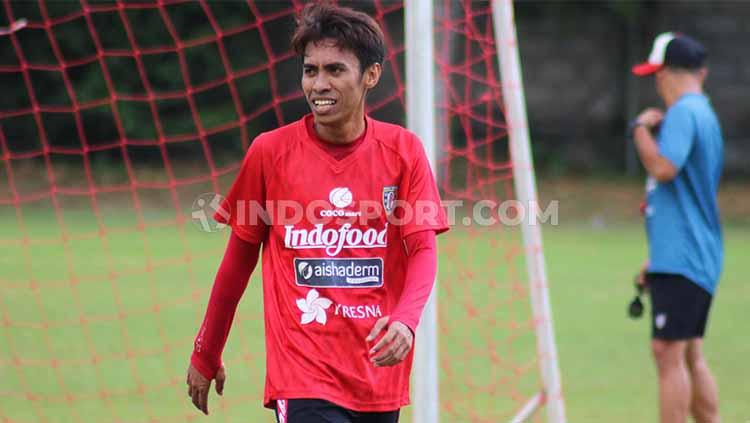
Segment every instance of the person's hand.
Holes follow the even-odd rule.
[[[208,415],[208,395],[211,385],[211,380],[206,378],[196,369],[191,365],[188,366],[187,374],[188,396],[192,398],[192,402],[197,409],[201,410],[204,414]],[[217,372],[216,377],[215,375],[216,384],[215,388],[218,395],[223,395],[223,391],[226,375],[223,365]]]
[[[645,288],[647,284],[646,277],[646,275],[649,263],[646,261],[641,268],[635,279],[635,283],[642,288]]]
[[[663,111],[657,108],[648,108],[641,112],[636,119],[636,122],[641,125],[643,125],[650,129],[651,129],[660,124],[664,117]]]
[[[366,339],[367,343],[374,341],[383,329],[388,326],[386,333],[369,352],[371,357],[371,362],[377,367],[392,366],[401,362],[409,353],[413,345],[414,336],[410,329],[403,323],[396,321],[392,322],[388,325],[389,319],[389,315],[381,318],[377,321]]]

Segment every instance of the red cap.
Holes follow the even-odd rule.
[[[631,69],[632,73],[638,76],[645,76],[653,74],[663,68],[663,65],[655,64],[645,62],[633,66]]]
[[[632,73],[638,76],[643,76],[650,75],[660,70],[664,66],[667,47],[672,40],[675,39],[675,33],[667,32],[659,35],[655,38],[651,52],[646,62],[641,63],[632,67]]]

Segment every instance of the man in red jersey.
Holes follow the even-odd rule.
[[[251,144],[238,175],[216,219],[231,226],[232,233],[211,293],[206,315],[197,336],[187,376],[188,394],[197,408],[208,414],[207,398],[212,379],[216,379],[216,392],[222,394],[226,374],[221,357],[236,307],[256,264],[262,244],[266,364],[264,406],[275,409],[278,423],[355,422],[398,422],[399,409],[409,403],[409,381],[414,333],[433,284],[437,266],[435,235],[448,229],[438,191],[420,140],[402,127],[373,120],[364,114],[365,95],[379,83],[385,51],[382,31],[371,16],[325,3],[307,5],[301,15],[291,44],[303,60],[302,89],[313,113],[298,121],[257,137]]]

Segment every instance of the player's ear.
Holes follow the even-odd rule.
[[[703,67],[699,69],[698,74],[699,79],[702,84],[708,76],[708,71],[707,67]]]
[[[374,63],[365,70],[363,77],[365,86],[368,90],[374,88],[378,84],[382,71],[382,67],[380,63]]]

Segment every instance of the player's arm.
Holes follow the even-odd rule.
[[[261,244],[245,241],[233,232],[231,236],[214,282],[203,323],[196,337],[187,375],[188,394],[192,399],[193,404],[204,413],[208,415],[208,394],[212,379],[216,378],[216,392],[222,396],[226,375],[220,358],[228,336],[238,303],[246,288],[250,277],[257,263]]]
[[[677,174],[677,168],[666,158],[660,154],[659,147],[652,134],[652,129],[663,120],[663,114],[660,110],[654,109],[647,109],[638,116],[633,133],[636,149],[643,165],[649,175],[653,177],[660,182],[667,182],[673,179]]]
[[[408,257],[404,290],[392,314],[377,321],[367,339],[368,342],[374,340],[382,329],[388,324],[388,331],[370,351],[372,363],[376,366],[390,366],[400,363],[408,354],[413,346],[414,334],[426,303],[433,287],[437,270],[437,260],[436,235],[434,230],[425,230],[408,235],[405,239]]]
[[[433,288],[437,270],[437,258],[436,235],[432,229],[414,233],[406,237],[405,242],[408,256],[407,263],[407,270],[404,290],[398,303],[391,315],[391,321],[404,323],[413,333],[415,333],[425,305]]]
[[[408,160],[412,165],[411,171],[402,179],[400,187],[404,200],[415,210],[413,218],[400,227],[406,247],[407,259],[404,287],[398,302],[390,316],[379,319],[367,337],[368,342],[375,340],[382,329],[387,328],[387,332],[370,351],[371,360],[375,366],[385,366],[396,365],[404,359],[412,348],[414,335],[423,310],[434,284],[437,267],[436,235],[448,230],[447,222],[433,174],[421,142],[414,135]]]

